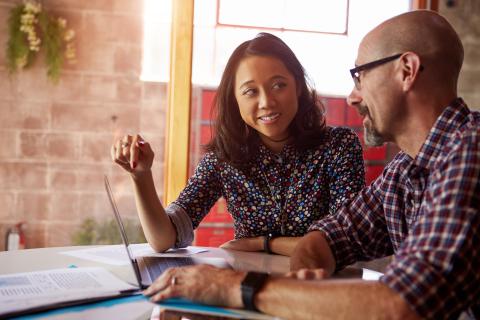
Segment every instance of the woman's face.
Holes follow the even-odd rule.
[[[264,143],[268,146],[273,142],[286,140],[289,136],[288,127],[298,111],[298,97],[297,88],[294,76],[292,75],[281,61],[273,57],[265,56],[251,56],[243,59],[240,63],[236,72],[234,90],[240,113],[243,120],[252,128],[256,130]]]

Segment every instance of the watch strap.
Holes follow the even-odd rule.
[[[242,300],[245,309],[254,311],[258,311],[255,305],[254,300],[256,293],[262,288],[269,276],[267,273],[249,271],[246,275],[244,279],[241,284],[241,288]]]
[[[276,237],[271,233],[267,233],[264,237],[264,242],[263,249],[264,247],[264,252],[270,254],[272,253],[270,246],[270,240],[274,239]]]

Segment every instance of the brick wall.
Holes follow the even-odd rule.
[[[59,246],[69,244],[74,230],[85,217],[93,217],[100,220],[111,217],[111,211],[103,187],[103,174],[109,175],[122,212],[126,215],[135,215],[133,198],[127,175],[111,163],[109,149],[114,137],[126,132],[133,133],[141,131],[152,143],[157,155],[154,172],[158,190],[162,192],[162,153],[164,142],[164,122],[166,106],[166,86],[160,84],[146,83],[139,80],[142,50],[142,1],[124,0],[83,1],[51,0],[41,1],[44,8],[66,18],[77,34],[76,39],[78,62],[75,66],[66,66],[57,85],[51,84],[46,78],[42,57],[28,70],[9,76],[5,67],[5,47],[7,39],[7,29],[6,22],[11,8],[22,1],[0,0],[0,238],[0,250],[4,248],[4,235],[7,228],[20,221],[27,221],[26,237],[28,247]]]
[[[459,82],[459,95],[462,96],[472,109],[480,110],[480,32],[480,1],[476,0],[453,0],[454,6],[447,6],[447,1],[440,1],[439,12],[447,18],[459,34],[464,46],[465,54],[464,63]]]

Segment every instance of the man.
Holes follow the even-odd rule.
[[[469,110],[457,93],[457,82],[463,59],[463,48],[457,34],[444,18],[431,11],[416,11],[397,16],[379,25],[363,39],[358,50],[357,67],[350,71],[356,85],[347,100],[364,118],[366,143],[376,146],[388,141],[396,143],[401,150],[379,178],[333,215],[315,223],[297,246],[291,261],[292,270],[308,268],[314,271],[300,270],[295,274],[297,278],[320,278],[353,263],[394,254],[394,258],[379,281],[341,280],[304,281],[296,279],[266,277],[256,274],[214,269],[208,266],[171,270],[157,280],[145,293],[156,299],[179,295],[202,302],[239,307],[257,308],[263,312],[289,319],[334,318],[456,318],[465,310],[479,310],[480,290],[480,114]],[[255,280],[262,285],[251,285]]]

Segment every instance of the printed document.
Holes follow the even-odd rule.
[[[34,272],[0,275],[0,316],[14,312],[33,309],[43,306],[51,305],[53,307],[57,304],[72,301],[80,301],[84,299],[88,299],[114,296],[127,291],[135,291],[136,287],[131,285],[120,279],[108,271],[102,268],[63,268]]]

